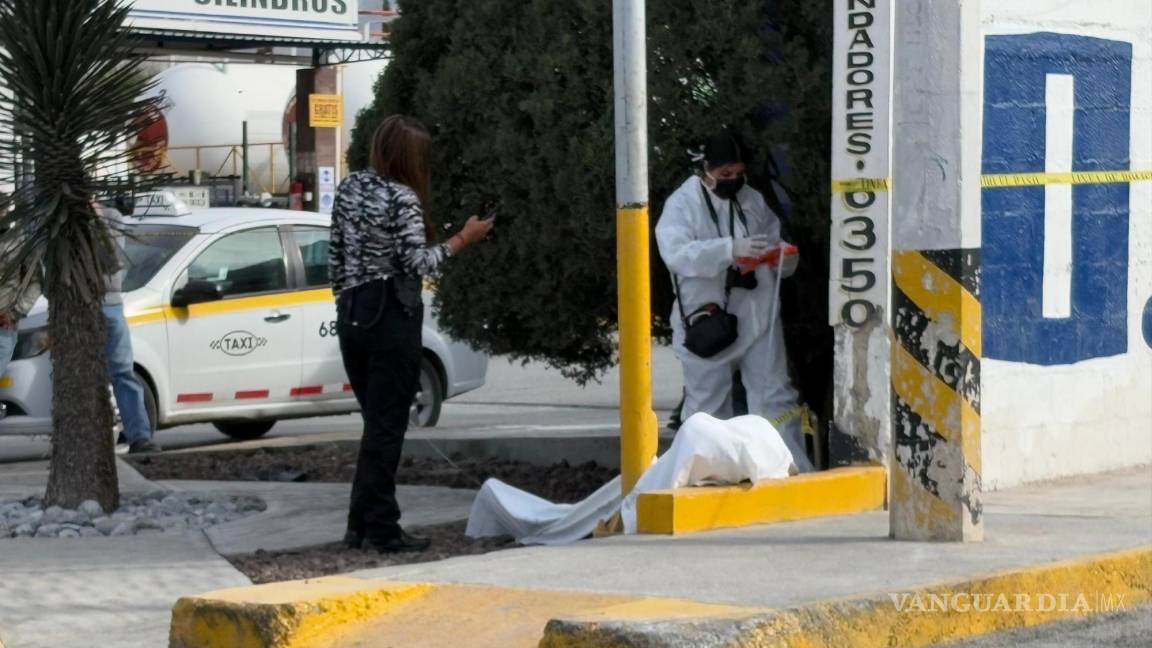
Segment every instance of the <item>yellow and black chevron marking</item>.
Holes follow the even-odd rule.
[[[894,462],[892,469],[892,501],[893,531],[900,537],[959,540],[977,538],[983,513],[979,499],[980,461],[980,363],[981,351],[980,250],[955,249],[932,251],[897,251],[893,253],[892,324],[894,333],[892,367]]]

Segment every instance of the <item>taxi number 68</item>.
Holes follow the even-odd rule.
[[[330,337],[337,337],[337,321],[332,321],[330,322],[322,322],[319,329],[319,336],[323,338]]]

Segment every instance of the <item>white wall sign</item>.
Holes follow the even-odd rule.
[[[335,168],[329,166],[319,167],[319,176],[318,183],[321,189],[327,188],[330,189],[334,189],[335,183]]]
[[[836,0],[835,9],[832,165],[830,304],[829,320],[832,325],[844,323],[855,328],[876,317],[880,309],[887,310],[888,286],[890,155],[890,129],[892,25],[891,0]]]
[[[220,20],[232,22],[283,22],[298,25],[357,25],[359,17],[359,0],[135,0],[132,13],[145,17],[153,17],[198,20]]]
[[[323,166],[318,169],[318,179],[319,211],[322,213],[330,213],[334,205],[335,191],[335,167]]]

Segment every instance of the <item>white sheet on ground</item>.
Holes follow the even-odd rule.
[[[745,416],[723,421],[699,412],[684,422],[668,451],[645,472],[627,498],[621,498],[619,477],[577,504],[555,504],[494,479],[485,482],[474,502],[465,534],[471,537],[510,535],[523,544],[567,544],[589,536],[600,522],[620,510],[625,533],[631,534],[636,532],[635,506],[638,495],[643,492],[707,484],[725,484],[781,478],[797,472],[792,455],[780,435],[767,420],[757,416]]]

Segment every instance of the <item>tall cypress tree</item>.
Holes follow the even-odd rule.
[[[583,382],[614,363],[616,316],[612,32],[610,4],[599,0],[423,0],[405,4],[394,34],[395,58],[377,85],[376,103],[360,115],[349,158],[353,166],[365,166],[371,131],[384,115],[400,111],[426,122],[434,137],[434,188],[430,214],[445,232],[494,199],[503,203],[493,238],[451,263],[438,283],[439,322],[448,332],[491,353],[546,361]],[[787,291],[785,313],[790,349],[797,366],[814,376],[800,376],[810,401],[821,400],[831,351],[826,311],[831,0],[796,3],[737,0],[652,0],[648,3],[651,191],[655,224],[665,197],[691,172],[690,151],[720,126],[735,129],[756,152],[750,175],[762,188],[769,173],[769,151],[786,167],[782,180],[798,197],[788,228],[805,259]],[[654,324],[666,335],[671,302],[669,281],[654,249]]]

